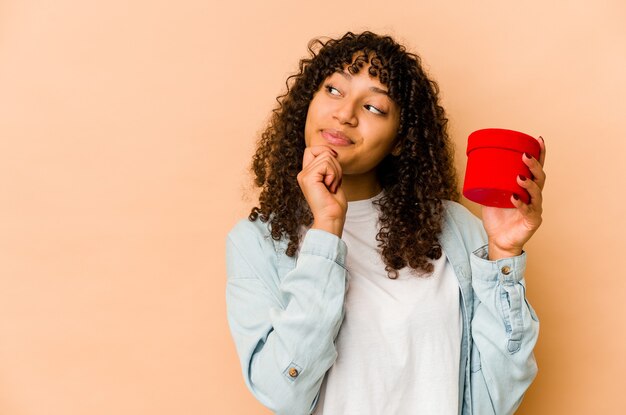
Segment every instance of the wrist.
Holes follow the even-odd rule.
[[[325,231],[334,234],[340,238],[341,238],[343,230],[344,221],[339,219],[332,220],[315,220],[311,228],[314,229],[324,230]]]
[[[523,251],[522,247],[518,248],[514,248],[504,249],[497,246],[493,243],[489,241],[488,248],[488,259],[491,261],[495,261],[500,259],[513,257],[521,255]]]

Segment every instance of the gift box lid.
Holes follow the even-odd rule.
[[[469,135],[466,156],[472,151],[479,148],[497,148],[521,152],[529,152],[537,160],[540,154],[540,146],[537,140],[533,137],[517,131],[507,129],[495,128],[488,128],[475,131]]]

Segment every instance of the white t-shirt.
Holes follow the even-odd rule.
[[[378,210],[371,202],[383,196],[382,192],[371,199],[349,202],[346,220],[342,237],[348,248],[346,266],[349,272],[345,306],[345,317],[335,343],[338,353],[337,359],[324,378],[315,415],[419,414],[458,415],[458,393],[460,350],[462,326],[458,283],[452,267],[445,256],[433,261],[435,273],[426,277],[420,277],[408,267],[400,271],[397,279],[388,279],[375,239],[378,229]]]

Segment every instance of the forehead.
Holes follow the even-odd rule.
[[[356,77],[363,79],[368,79],[370,84],[374,86],[372,87],[378,92],[387,93],[387,88],[379,80],[378,76],[374,76],[369,73],[369,65],[365,65],[356,73],[350,73],[346,67],[342,70],[337,70],[329,76],[331,77],[336,76],[344,79],[348,81],[352,81]]]

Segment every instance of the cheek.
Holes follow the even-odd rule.
[[[315,125],[326,116],[329,110],[329,105],[323,101],[323,99],[318,98],[314,98],[311,102],[308,109],[307,116],[307,120],[311,120]]]
[[[324,105],[314,98],[311,102],[307,111],[307,114],[305,122],[305,134],[306,144],[308,145],[311,138],[310,136],[314,134],[317,129],[322,128],[324,124],[323,120],[325,119],[328,108]]]
[[[398,123],[394,122],[385,126],[381,134],[386,138],[384,140],[386,148],[390,149],[396,144],[398,129]]]
[[[367,125],[363,125],[363,134],[368,136],[372,138],[370,141],[373,148],[377,150],[383,151],[394,144],[396,135],[396,130],[387,126],[383,126],[374,124],[369,124]]]

